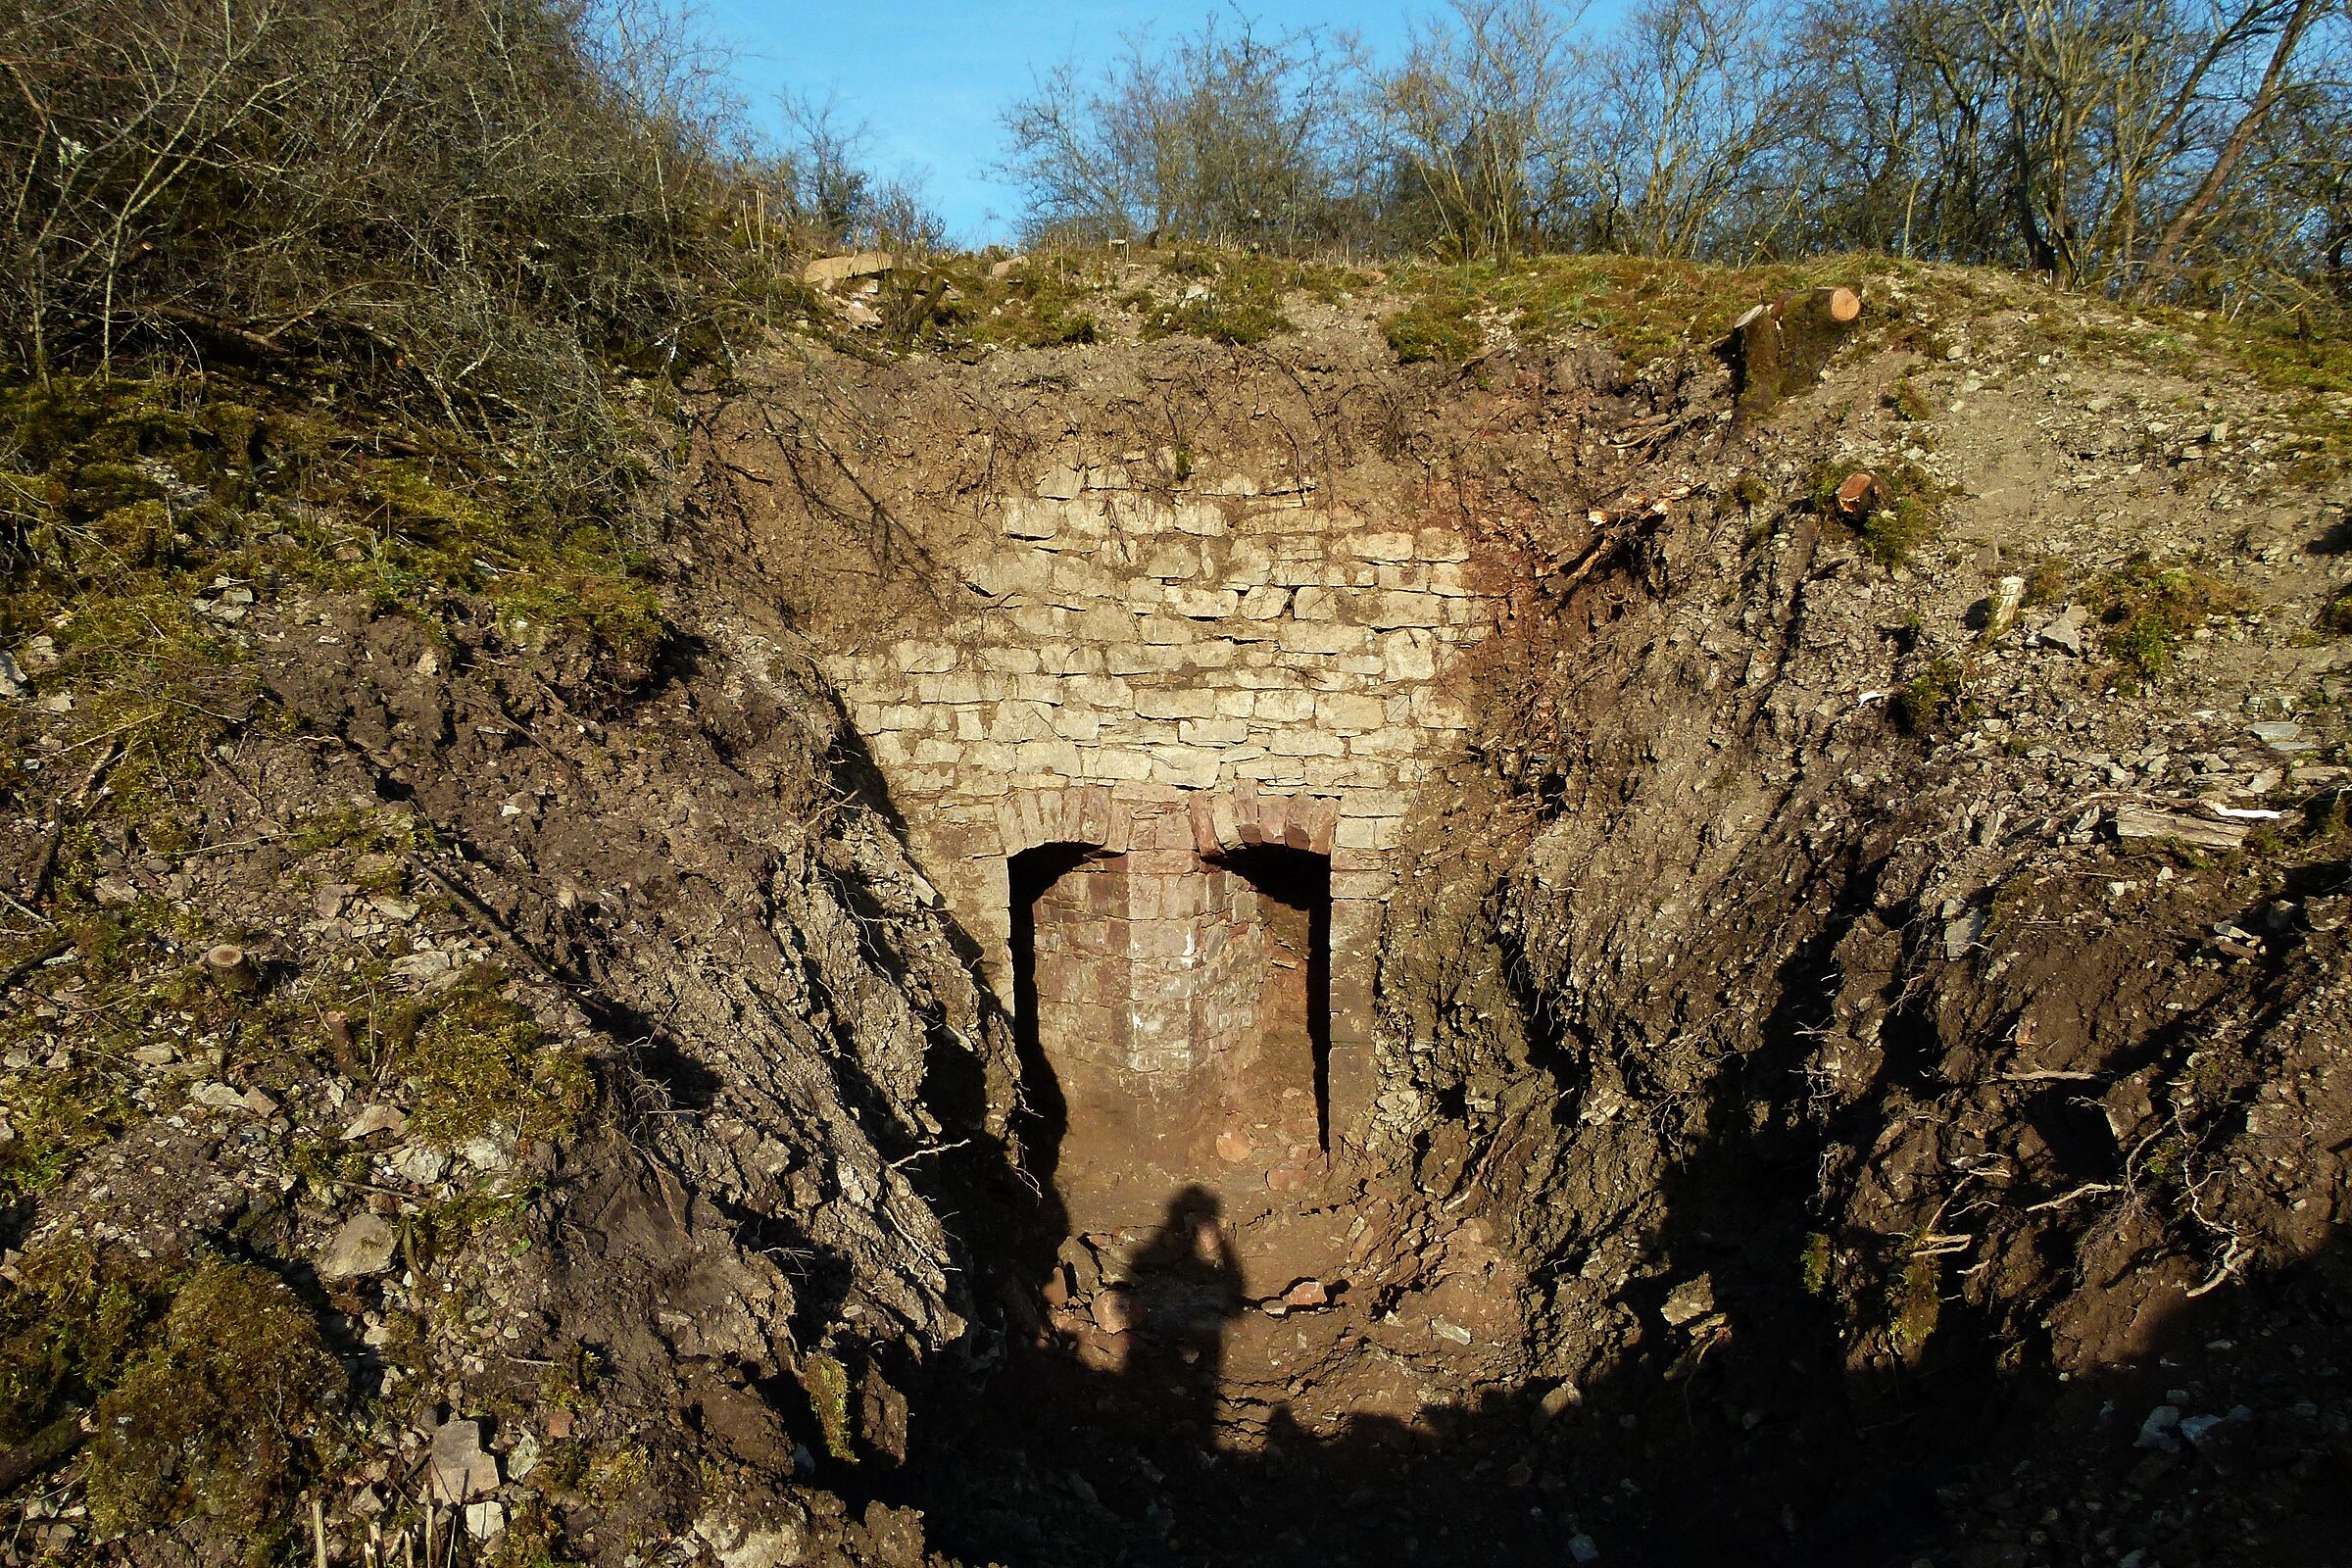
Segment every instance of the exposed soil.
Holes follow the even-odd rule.
[[[102,838],[58,898],[151,914],[159,974],[231,940],[255,956],[258,999],[183,987],[138,1015],[135,1058],[84,1015],[122,1006],[95,952],[58,951],[8,980],[40,1031],[5,1067],[12,1094],[101,1057],[122,1098],[6,1216],[12,1288],[47,1303],[46,1270],[154,1284],[219,1258],[259,1265],[303,1303],[348,1383],[302,1433],[306,1481],[266,1532],[192,1507],[151,1530],[92,1524],[88,1449],[24,1481],[0,1558],[195,1563],[309,1551],[311,1495],[337,1562],[428,1544],[485,1561],[920,1564],[1766,1560],[1875,1564],[2334,1562],[2352,1491],[2344,1219],[2352,1132],[2347,643],[2319,614],[2351,576],[2340,476],[2280,459],[2298,415],[2227,362],[2142,355],[2114,312],[1977,276],[1864,269],[1865,321],[1815,388],[1751,420],[1711,360],[1626,368],[1598,341],[1519,344],[1500,320],[1471,365],[1399,367],[1361,302],[1289,307],[1301,330],[1250,350],[1174,340],[881,365],[801,346],[706,404],[665,547],[668,641],[646,680],[615,694],[492,616],[438,637],[403,609],[319,593],[268,594],[235,628],[260,695],[156,828]],[[880,635],[971,585],[939,579],[936,548],[1048,465],[1180,448],[1202,469],[1296,473],[1369,513],[1467,519],[1515,599],[1477,672],[1478,730],[1408,844],[1381,965],[1381,1091],[1373,1159],[1318,1169],[1305,1219],[1285,1230],[1181,1188],[1150,1219],[1075,1236],[1052,1175],[1061,1137],[1013,1022],[988,998],[807,650]],[[103,788],[106,750],[43,750],[0,821],[0,865],[29,891],[55,825]],[[471,1419],[498,1468],[436,1498],[435,1437]],[[1917,506],[1849,523],[1819,497],[1859,466]],[[495,1033],[497,1070],[415,1052]],[[391,1247],[350,1267],[372,1214]]]

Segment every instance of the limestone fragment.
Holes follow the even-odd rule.
[[[380,1274],[389,1268],[398,1243],[389,1222],[371,1212],[363,1212],[346,1221],[328,1246],[328,1250],[318,1269],[321,1279],[335,1281]]]

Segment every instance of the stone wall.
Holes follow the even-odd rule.
[[[1132,858],[1176,857],[1190,864],[1257,843],[1281,844],[1330,858],[1330,1121],[1335,1143],[1351,1143],[1369,1095],[1372,964],[1392,874],[1386,862],[1417,787],[1459,752],[1470,694],[1460,688],[1460,654],[1490,632],[1498,603],[1456,529],[1392,526],[1317,500],[1308,488],[1264,490],[1243,477],[1160,494],[1129,486],[1120,470],[1060,468],[995,509],[1002,527],[942,565],[956,582],[936,625],[833,659],[829,668],[908,829],[916,855],[984,953],[989,980],[1011,1002],[1009,858],[1040,844],[1083,844]]]

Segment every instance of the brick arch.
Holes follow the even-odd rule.
[[[1342,802],[1328,795],[1265,793],[1246,779],[1229,790],[1196,791],[1125,800],[1110,786],[1084,784],[1009,791],[999,804],[997,817],[1002,855],[1006,858],[1048,844],[1069,843],[1122,854],[1132,849],[1189,847],[1205,856],[1264,845],[1282,846],[1328,857],[1335,851]]]

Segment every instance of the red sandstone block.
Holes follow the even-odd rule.
[[[1202,868],[1199,855],[1191,846],[1189,832],[1182,846],[1139,849],[1122,858],[1127,873],[1133,876],[1162,876],[1195,874]]]

